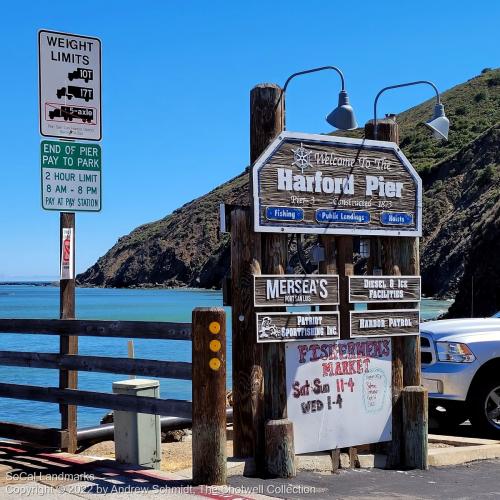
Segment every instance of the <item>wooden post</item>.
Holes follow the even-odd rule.
[[[404,460],[403,410],[400,394],[406,384],[420,385],[420,340],[418,336],[413,337],[394,337],[392,342],[393,348],[392,375],[393,407],[393,435],[388,454],[388,467],[396,467],[402,464]],[[376,243],[372,246],[377,255],[370,256],[370,264],[372,268],[380,266],[383,275],[419,275],[419,265],[418,238],[402,237],[383,237],[371,239]],[[399,143],[399,134],[398,125],[392,117],[377,121],[377,140],[388,141]],[[371,120],[365,126],[365,138],[374,139],[374,125]],[[386,308],[414,308],[415,304],[407,303],[395,305],[387,305]],[[382,309],[385,304],[377,304],[378,308]]]
[[[284,128],[284,100],[281,88],[274,84],[259,84],[252,89],[250,96],[250,157],[252,165],[268,145]],[[275,420],[286,419],[286,390],[285,367],[285,351],[283,343],[267,343],[262,346],[263,358],[264,390],[265,397],[264,408],[265,420]],[[280,421],[266,424],[265,439],[269,436],[287,436],[287,442],[282,444],[279,455],[268,457],[270,443],[266,443],[266,468],[268,474],[290,477],[295,474],[295,467],[291,468],[290,464],[294,463],[293,428],[292,423],[287,420]],[[285,274],[287,260],[287,235],[264,233],[261,238],[262,242],[262,272],[269,274]],[[250,190],[251,209],[253,215],[253,194]],[[277,460],[282,463],[277,466]]]
[[[402,392],[403,417],[404,425],[404,462],[407,467],[415,468],[424,470],[428,468],[428,398],[427,389],[420,386],[406,386]]]
[[[337,262],[339,278],[339,300],[340,322],[340,339],[350,339],[350,314],[351,306],[349,298],[348,276],[354,275],[353,254],[353,238],[350,236],[339,236],[337,239]]]
[[[283,342],[270,342],[263,344],[264,366],[264,370],[265,416],[266,420],[276,420],[286,418],[286,389],[285,356],[285,346]],[[286,239],[283,235],[268,233],[262,236],[263,241],[262,256],[264,274],[285,274],[286,260]],[[274,311],[282,311],[287,310],[284,308],[271,308]]]
[[[226,320],[224,308],[195,308],[192,315],[192,446],[193,484],[218,485],[226,484],[227,480],[226,419]]]
[[[349,276],[354,275],[354,262],[353,239],[351,236],[340,236],[336,238],[337,254],[337,267],[339,278],[339,300],[340,322],[340,339],[350,339],[350,311],[353,307],[349,299]],[[357,452],[356,448],[352,447],[340,451],[349,453],[351,467],[355,467],[356,462],[358,462]],[[340,466],[340,464],[333,464],[333,470]],[[332,455],[332,459],[336,456],[337,455]]]
[[[266,468],[269,476],[283,478],[291,478],[296,476],[296,470],[294,446],[293,431],[293,423],[287,419],[281,419],[279,420],[269,420],[266,424],[265,434],[266,452]]]
[[[253,298],[253,274],[260,274],[261,246],[260,234],[253,232],[250,209],[242,207],[231,211],[231,281],[232,313],[232,368],[234,448],[234,455],[240,457],[254,456],[258,468],[263,468],[264,443],[263,439],[264,425],[263,400],[262,345],[256,342],[256,319]]]
[[[61,429],[68,437],[61,442],[61,450],[71,453],[75,453],[77,449],[77,407],[73,405],[60,404],[61,422]],[[75,279],[60,279],[60,319],[75,319]],[[61,260],[60,264],[62,264],[63,232],[63,228],[73,228],[73,272],[76,273],[75,254],[76,241],[75,228],[75,213],[70,213],[60,212],[60,250]],[[77,389],[78,372],[60,369],[59,374],[59,387],[62,389]],[[78,354],[78,337],[60,335],[60,355],[74,354]]]

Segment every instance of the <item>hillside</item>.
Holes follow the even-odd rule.
[[[469,314],[471,281],[473,274],[476,286],[482,288],[481,295],[487,282],[495,285],[499,290],[492,295],[493,302],[500,300],[500,282],[488,277],[488,273],[484,269],[500,268],[496,263],[500,238],[498,230],[500,203],[500,125],[496,125],[450,158],[434,166],[430,172],[423,176],[424,190],[424,243],[421,255],[421,262],[424,293],[428,295],[448,296],[469,297],[468,300],[459,299],[451,312]],[[485,309],[481,308],[484,298],[476,304],[476,312],[486,313],[494,309],[492,304]],[[478,255],[478,248],[482,248],[482,254]]]
[[[496,147],[498,128],[494,127],[500,120],[500,69],[485,71],[480,75],[443,93],[442,98],[451,123],[450,141],[446,143],[434,141],[429,132],[421,123],[431,117],[434,99],[429,100],[398,115],[402,149],[423,176],[426,192],[424,207],[426,221],[422,252],[422,271],[424,278],[424,289],[427,293],[449,296],[459,291],[462,276],[467,266],[459,247],[451,245],[451,239],[459,235],[460,247],[474,249],[479,248],[484,236],[476,226],[478,220],[494,219],[496,166],[499,160],[487,160],[498,154]],[[218,236],[218,203],[247,203],[247,174],[243,173],[209,193],[183,206],[161,220],[141,226],[122,238],[86,272],[77,277],[81,285],[121,287],[163,285],[168,286],[219,287],[221,279],[229,265],[228,235]],[[467,185],[478,180],[485,184],[475,190]],[[362,129],[344,135],[362,137]]]

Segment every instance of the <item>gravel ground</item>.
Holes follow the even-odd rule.
[[[162,457],[161,470],[172,472],[192,467],[192,443],[191,439],[186,439],[182,441],[166,443],[162,443]],[[113,441],[105,441],[90,447],[81,453],[81,455],[108,458],[115,458],[115,447]],[[228,456],[233,456],[233,445],[232,441],[227,441],[227,450]]]

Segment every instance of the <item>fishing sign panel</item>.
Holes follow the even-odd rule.
[[[271,312],[269,313],[257,313],[257,342],[281,342],[316,339],[336,339],[340,337],[339,332],[339,316],[338,312],[299,312],[295,313],[287,312]]]
[[[315,305],[338,305],[338,299],[339,279],[337,275],[254,275],[254,305],[260,307],[272,306]]]
[[[385,235],[398,236],[421,236],[422,198],[421,180],[407,159],[395,143],[289,132],[283,132],[264,152],[253,166],[253,189],[255,232]]]
[[[392,437],[391,339],[361,339],[354,341],[350,340],[303,342],[288,343],[285,348],[286,362],[287,416],[293,423],[295,453],[314,452],[377,442],[390,441]]]
[[[39,62],[39,110],[40,132],[43,136],[74,139],[92,140],[99,141],[101,137],[101,43],[99,38],[42,30],[38,34]]]

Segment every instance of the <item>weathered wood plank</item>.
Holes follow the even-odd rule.
[[[394,336],[419,335],[419,329],[420,315],[418,309],[394,309],[357,311],[350,311],[350,318],[351,322],[350,333],[350,338],[375,337],[390,337]]]
[[[421,297],[421,280],[420,276],[389,276],[353,276],[349,278],[349,294],[350,302],[355,303],[362,302],[387,302],[391,303],[396,302],[419,302]]]
[[[216,485],[224,485],[227,481],[226,418],[226,316],[223,308],[211,308],[195,308],[192,313],[193,333],[192,351],[193,369],[192,397],[193,403],[192,428],[193,437],[192,444],[193,484]]]
[[[85,406],[97,408],[111,409],[141,413],[148,413],[169,416],[176,416],[186,418],[191,418],[193,404],[189,401],[168,399],[160,399],[149,397],[141,397],[68,389],[4,383],[0,383],[0,397],[63,404],[73,404],[79,406]]]
[[[419,386],[408,386],[403,389],[401,397],[402,398],[404,431],[404,464],[408,467],[420,469],[424,470],[428,468],[428,394],[426,388]]]
[[[0,437],[38,444],[40,445],[59,448],[62,444],[67,446],[67,432],[59,429],[46,427],[35,425],[20,424],[11,422],[0,421]]]
[[[71,453],[75,453],[77,448],[77,409],[75,405],[60,405],[61,421],[61,429],[67,432],[67,441],[66,446],[61,445],[61,450]],[[60,279],[60,320],[73,320],[75,317],[75,280],[74,275],[68,279]],[[76,265],[75,252],[76,243],[75,224],[75,213],[62,212],[60,215],[60,262],[61,270],[63,267],[63,257],[67,250],[63,250],[65,243],[63,239],[64,228],[71,228],[73,231],[73,241],[70,258],[73,260],[73,274]],[[78,385],[78,372],[73,370],[60,369],[59,374],[59,389],[77,389]],[[61,335],[59,339],[60,347],[59,351],[61,355],[74,355],[78,353],[78,336]]]
[[[251,216],[249,209],[237,208],[231,212],[231,268],[232,322],[232,367],[234,412],[233,416],[234,436],[234,456],[243,457],[255,456],[260,467],[264,453],[263,448],[264,421],[263,401],[262,345],[256,343],[255,338],[256,320],[253,302],[253,275],[261,273],[261,235],[252,231]]]
[[[296,467],[294,446],[293,423],[287,419],[281,419],[279,420],[271,420],[266,422],[265,431],[266,453],[266,466],[267,472],[271,477],[288,478],[296,477]]]
[[[94,336],[101,337],[134,338],[169,340],[191,340],[191,323],[186,323],[131,321],[78,320],[34,319],[0,319],[0,333],[33,334],[60,335]]]
[[[308,306],[317,305],[337,305],[339,300],[339,281],[337,276],[322,274],[310,275],[306,275],[286,274],[288,275],[262,275],[254,277],[254,305],[260,307],[268,307],[302,305]]]
[[[257,313],[257,342],[263,343],[274,342],[282,342],[289,341],[323,339],[339,339],[339,312],[306,312],[283,312],[279,313],[273,312]]]
[[[9,366],[20,366],[36,368],[61,369],[70,370],[134,375],[185,380],[192,380],[192,363],[153,360],[136,358],[118,358],[95,356],[66,355],[47,353],[4,351],[0,351],[0,365]]]

